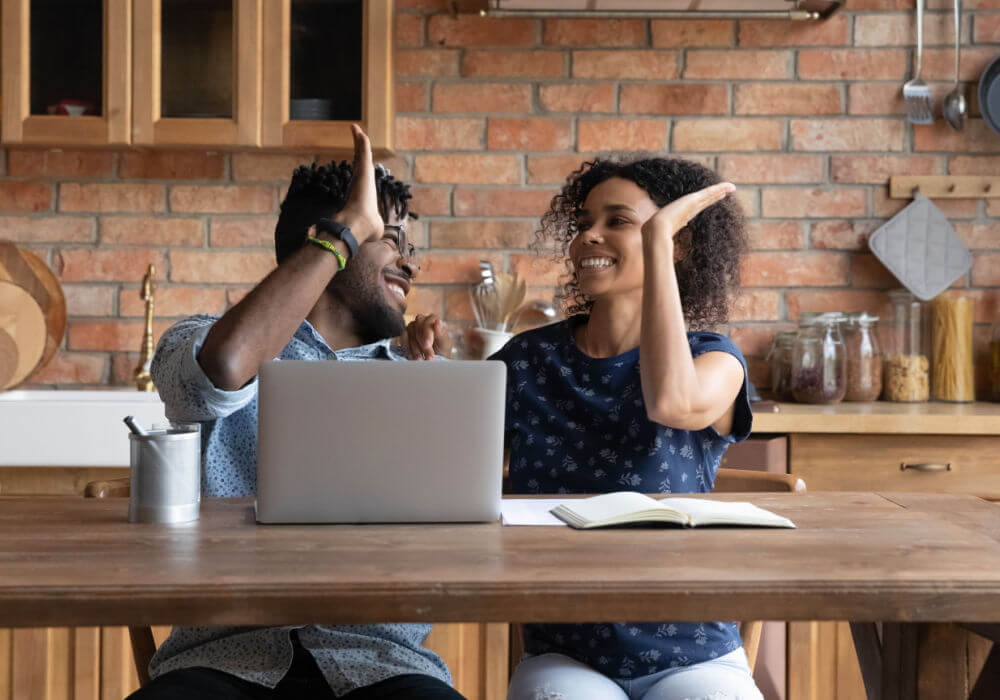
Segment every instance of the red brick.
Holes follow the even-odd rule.
[[[731,46],[733,42],[734,30],[732,21],[728,20],[651,20],[652,43],[653,47],[688,47]]]
[[[46,210],[50,208],[52,199],[52,189],[50,185],[40,183],[24,182],[9,182],[0,182],[0,211],[10,211],[33,212]]]
[[[445,77],[458,75],[459,55],[459,50],[415,49],[399,50],[395,52],[395,61],[397,77]]]
[[[851,11],[877,11],[900,10],[913,9],[914,5],[913,0],[848,0],[844,8]]]
[[[784,83],[767,83],[759,84],[749,83],[736,85],[734,95],[734,113],[752,115],[788,114],[793,115],[821,115],[840,114],[842,110],[841,89],[835,85],[823,85]]]
[[[481,150],[485,124],[484,120],[453,118],[444,119],[437,117],[429,118],[396,117],[396,144],[398,148],[408,150]]]
[[[224,158],[221,153],[213,152],[157,151],[126,151],[121,154],[120,171],[121,178],[134,179],[217,179],[223,176],[224,169]]]
[[[422,315],[435,314],[442,318],[446,318],[444,311],[444,294],[441,288],[425,286],[420,284],[418,275],[418,283],[412,286],[407,298],[407,305],[406,312],[407,316],[414,317],[418,314]],[[446,326],[446,332],[451,331]]]
[[[95,237],[94,219],[87,217],[54,216],[41,218],[16,216],[0,216],[0,240],[31,243],[54,242],[92,242]]]
[[[763,189],[762,194],[762,212],[765,217],[825,218],[840,217],[857,217],[866,215],[867,195],[866,190],[860,188],[816,189],[804,188],[783,188],[779,189]]]
[[[742,20],[739,24],[738,42],[740,47],[824,46],[838,46],[850,43],[848,18],[841,14],[836,14],[821,22],[808,22],[789,20]]]
[[[803,311],[820,312],[841,312],[852,313],[865,311],[886,319],[889,309],[888,297],[883,291],[871,290],[790,290],[785,294],[790,320],[797,320]]]
[[[114,301],[117,285],[70,284],[61,284],[65,298],[67,315],[71,317],[84,316],[96,316],[103,317],[112,315],[114,310]]]
[[[924,51],[922,77],[926,80],[943,80],[952,81],[954,77],[954,51],[953,47],[949,49],[930,49]],[[976,82],[997,53],[996,47],[963,47],[959,73],[961,81]]]
[[[647,80],[675,80],[678,76],[678,51],[660,50],[590,50],[586,51],[574,51],[572,55],[573,64],[572,73],[574,77],[581,78]]]
[[[763,356],[768,352],[773,334],[783,330],[794,330],[795,325],[786,323],[757,323],[750,325],[742,325],[731,329],[729,336],[746,357]]]
[[[140,347],[145,326],[144,320],[73,321],[69,322],[67,347],[71,350],[114,351],[128,351]],[[154,321],[154,343],[170,325],[168,321]]]
[[[421,256],[420,261],[421,271],[418,280],[422,284],[463,283],[473,283],[480,279],[479,260],[489,260],[497,270],[503,269],[502,256],[497,253],[484,254],[482,251],[470,253],[455,253],[433,252]]]
[[[470,296],[470,292],[468,288],[460,288],[456,289],[450,288],[445,292],[444,302],[445,306],[444,314],[447,321],[475,321],[475,315],[472,308]]]
[[[134,373],[139,361],[139,354],[136,352],[113,352],[111,355],[111,375],[109,381],[109,386],[127,386],[131,388],[135,387]]]
[[[668,124],[661,120],[619,119],[601,119],[599,120],[579,120],[578,125],[577,147],[579,151],[661,151],[666,149],[668,128]]]
[[[939,151],[952,153],[963,152],[975,154],[1000,153],[1000,139],[986,125],[982,119],[969,119],[963,131],[958,132],[953,129],[943,120],[938,120],[934,125],[914,127],[914,151]]]
[[[160,285],[156,290],[154,311],[157,318],[184,317],[201,313],[221,314],[226,308],[226,290],[220,287],[183,287]],[[121,289],[119,300],[119,315],[123,317],[144,316],[145,303],[140,297],[139,288]]]
[[[728,93],[725,85],[703,85],[687,83],[674,85],[625,85],[621,87],[620,113],[656,114],[665,116],[726,114],[728,110]]]
[[[900,49],[801,49],[798,54],[798,77],[802,80],[886,80],[901,79],[907,69],[907,51]]]
[[[410,83],[398,82],[395,87],[395,102],[397,113],[416,112],[424,112],[427,108],[427,86],[423,83]]]
[[[894,156],[886,154],[861,156],[857,155],[836,155],[831,157],[831,178],[833,182],[853,183],[886,184],[892,175],[931,175],[941,173],[941,160],[934,156]]]
[[[477,14],[460,14],[456,16],[446,15],[436,15],[431,17],[428,26],[428,40],[430,44],[451,47],[522,46],[530,46],[536,43],[537,24],[534,19],[481,17]]]
[[[789,51],[779,50],[688,50],[686,57],[685,79],[737,79],[760,80],[792,78],[793,53]]]
[[[580,168],[583,163],[593,157],[586,154],[581,153],[568,155],[529,155],[527,162],[528,184],[563,184],[571,173]]]
[[[570,120],[539,117],[530,118],[522,117],[518,118],[489,118],[488,123],[488,149],[493,150],[544,151],[558,151],[570,148],[572,141]]]
[[[854,33],[854,45],[859,46],[887,47],[892,46],[914,46],[916,36],[916,25],[915,12],[906,14],[862,15],[855,18]],[[923,32],[924,46],[945,45],[954,46],[954,14],[950,13],[925,13]]]
[[[750,217],[755,217],[760,216],[757,205],[758,197],[758,189],[741,185],[733,195],[740,206],[745,216]]]
[[[546,110],[553,112],[615,112],[615,94],[614,85],[607,83],[590,84],[570,83],[541,85],[539,89],[539,98],[541,106]]]
[[[245,185],[225,186],[176,186],[171,188],[170,195],[171,210],[177,212],[238,213],[251,213],[266,214],[275,211],[275,192],[273,187]]]
[[[677,120],[674,127],[673,150],[706,151],[772,151],[781,149],[784,127],[781,121],[765,119],[699,119],[697,120]]]
[[[455,216],[482,217],[540,217],[549,207],[550,201],[555,193],[554,189],[537,190],[520,188],[516,189],[487,189],[457,188],[454,197]]]
[[[309,165],[315,161],[312,155],[246,153],[233,153],[232,160],[233,179],[238,182],[245,181],[257,181],[289,183],[295,170],[301,165]]]
[[[526,254],[510,254],[511,269],[524,279],[528,285],[537,286],[553,286],[563,283],[568,277],[568,271],[563,261],[554,259],[549,255],[538,255],[534,253]]]
[[[145,273],[148,264],[154,264],[160,276],[166,271],[165,258],[160,250],[127,248],[129,249],[75,249],[56,251],[53,267],[62,282],[90,281],[140,281]]]
[[[421,47],[424,42],[424,16],[417,14],[407,14],[397,13],[395,17],[395,45],[399,48],[412,48]]]
[[[546,45],[581,47],[613,46],[634,47],[646,44],[645,22],[639,19],[547,19],[544,24],[543,41]]]
[[[81,151],[75,150],[11,149],[8,154],[7,173],[16,177],[42,177],[51,176],[74,177],[107,177],[112,174],[114,166],[114,153],[106,151]]]
[[[276,265],[273,252],[192,252],[175,250],[170,252],[171,272],[170,278],[171,282],[254,284],[264,278]]]
[[[839,119],[809,120],[791,120],[792,149],[808,151],[903,151],[907,125],[900,119],[880,119],[843,118]]]
[[[410,203],[411,209],[422,215],[432,216],[437,215],[451,215],[451,189],[446,187],[424,186],[415,185],[410,188],[413,198]]]
[[[965,156],[955,155],[950,158],[948,168],[948,173],[955,175],[983,175],[996,176],[1000,171],[1000,156]]]
[[[419,155],[415,157],[414,178],[417,182],[428,183],[511,184],[518,184],[521,179],[520,157],[511,155],[450,154],[448,155]]]
[[[848,110],[849,114],[872,115],[900,115],[905,114],[905,104],[903,96],[901,83],[856,83],[848,86]]]
[[[162,185],[142,184],[92,184],[62,183],[59,187],[59,210],[64,211],[125,212],[143,212],[152,211],[161,212],[165,210],[165,189]]]
[[[227,290],[227,297],[228,309],[240,302],[254,287],[244,287],[233,289],[231,288]]]
[[[1000,15],[979,15],[974,17],[974,39],[975,43],[1000,43]]]
[[[769,155],[747,154],[745,155],[724,155],[719,158],[719,173],[725,179],[735,183],[819,183],[825,180],[824,157],[817,155]]]
[[[210,226],[210,244],[214,247],[272,247],[274,243],[274,236],[276,221],[274,217],[233,218],[213,217]]]
[[[974,250],[991,249],[996,249],[1000,240],[1000,222],[995,221],[987,222],[955,222],[954,227],[958,235],[969,248]]]
[[[850,287],[858,288],[892,289],[900,286],[899,282],[882,264],[875,256],[869,253],[852,253],[850,257]]]
[[[801,222],[793,220],[788,221],[778,220],[753,220],[749,222],[747,233],[750,249],[758,250],[802,249],[804,240]]]
[[[100,221],[101,243],[119,243],[161,246],[203,246],[205,241],[204,225],[201,219],[195,218],[122,217],[102,217]]]
[[[1000,200],[991,199],[986,202],[987,211],[987,215],[993,217],[1000,217]]]
[[[519,249],[527,248],[535,228],[533,222],[520,220],[479,220],[460,219],[456,220],[433,222],[431,236],[434,249],[447,248]]]
[[[566,75],[566,65],[564,53],[560,51],[493,51],[469,50],[464,52],[461,72],[464,77],[502,77],[506,78],[525,77],[558,77]]]
[[[887,187],[874,187],[872,193],[873,215],[878,218],[889,218],[897,213],[912,201],[908,198],[901,198],[889,199]],[[975,218],[978,214],[978,199],[940,199],[935,201],[935,204],[947,218]]]
[[[847,260],[841,253],[817,252],[750,252],[743,258],[741,272],[741,284],[747,287],[762,287],[837,286],[847,284]]]
[[[57,385],[74,384],[102,384],[105,380],[107,364],[107,356],[102,354],[89,354],[60,351],[39,371],[30,377],[30,382],[34,384],[53,384]]]
[[[741,289],[734,298],[730,312],[730,321],[769,321],[778,320],[780,315],[780,292],[776,291],[753,289]]]
[[[810,248],[822,250],[863,250],[867,248],[867,242],[870,234],[882,224],[882,220],[845,220],[839,219],[830,221],[820,221],[813,224],[810,233]]]
[[[531,86],[526,84],[502,83],[460,83],[456,84],[437,84],[433,90],[433,110],[437,113],[518,113],[531,111]]]

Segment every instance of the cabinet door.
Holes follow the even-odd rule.
[[[2,12],[2,73],[3,79],[2,136],[6,143],[103,145],[129,143],[130,134],[129,94],[131,86],[131,0],[0,0]]]
[[[392,149],[393,82],[392,77],[392,0],[269,0],[264,7],[263,86],[268,99],[262,105],[263,146],[268,147],[351,149],[352,141],[348,127],[351,122],[360,123],[369,135],[374,149]]]
[[[211,146],[260,145],[260,112],[261,0],[135,0],[133,119],[133,142],[137,144]]]

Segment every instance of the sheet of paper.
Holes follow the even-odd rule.
[[[534,526],[567,526],[564,522],[553,515],[549,511],[564,501],[564,499],[539,499],[503,498],[501,507],[502,525],[507,526],[529,525]]]

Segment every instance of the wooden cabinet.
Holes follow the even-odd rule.
[[[295,149],[351,149],[349,123],[358,122],[366,129],[376,150],[391,150],[393,131],[393,0],[55,0],[2,0],[2,141],[46,145],[117,145]]]

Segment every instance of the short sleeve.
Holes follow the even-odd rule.
[[[197,356],[210,329],[218,319],[210,315],[199,315],[181,321],[169,328],[159,342],[150,369],[153,381],[165,406],[165,413],[168,419],[175,421],[204,422],[218,419],[237,411],[251,401],[257,392],[257,378],[235,391],[227,391],[217,388],[205,374],[197,360]]]
[[[744,372],[743,384],[735,401],[735,407],[732,430],[729,435],[718,437],[732,443],[739,443],[749,437],[752,429],[752,412],[749,399],[749,375],[746,360],[735,344],[727,337],[713,333],[692,333],[688,335],[693,358],[708,352],[719,351],[733,355],[740,362]],[[708,430],[715,433],[714,427],[709,426]]]

